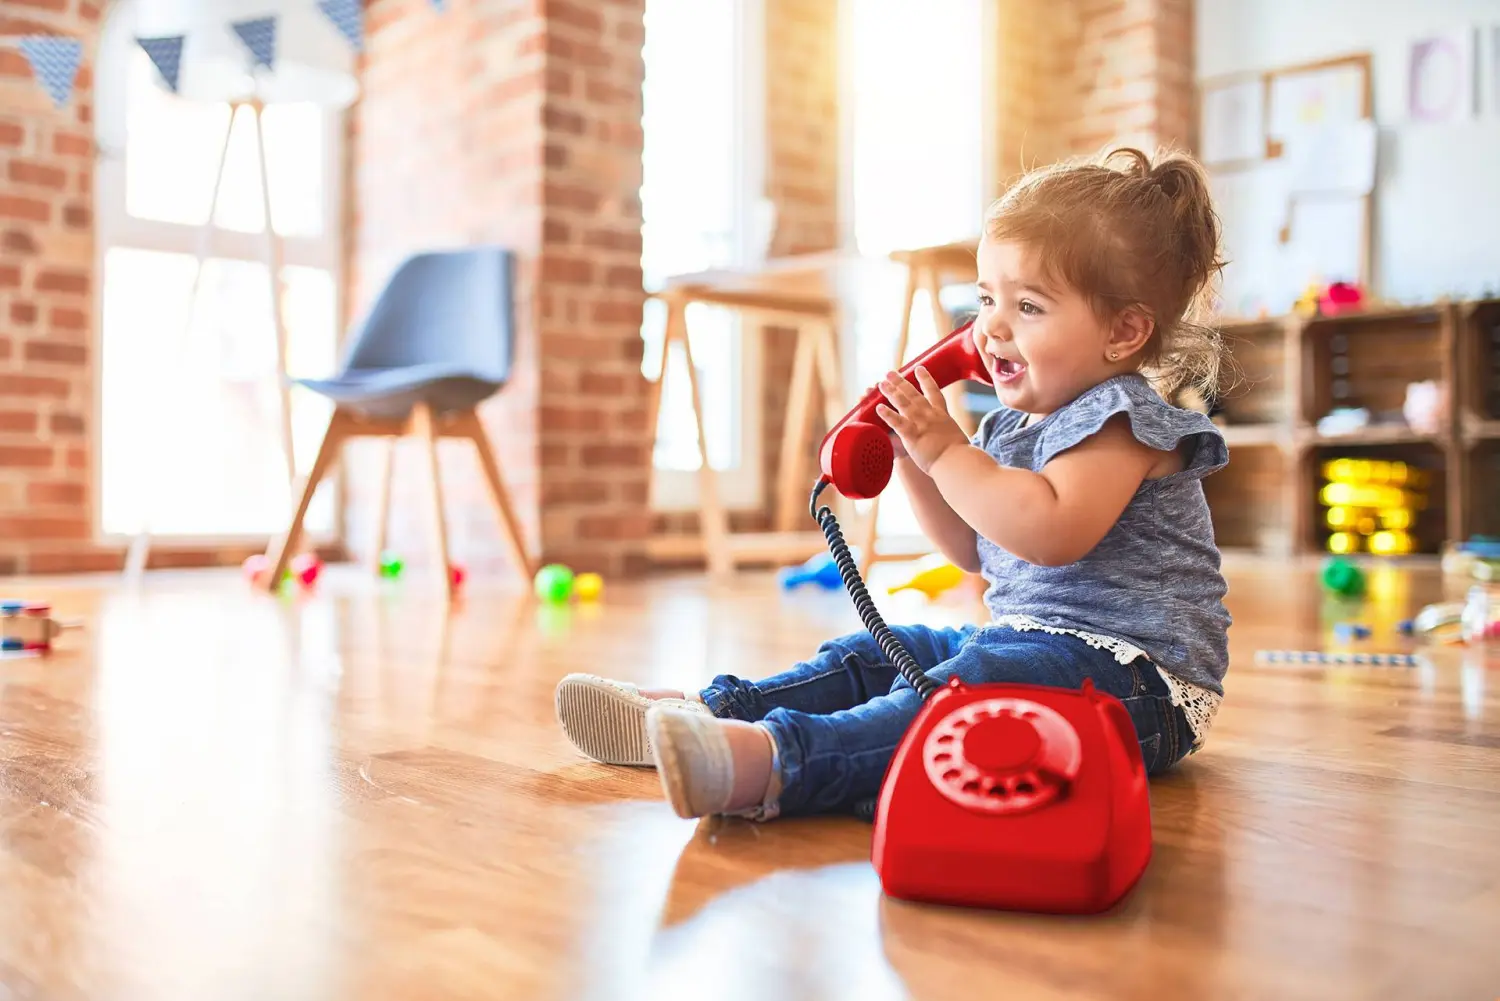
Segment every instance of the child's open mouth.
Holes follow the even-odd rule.
[[[1024,362],[996,357],[994,361],[994,372],[998,382],[1009,383],[1018,380],[1025,371],[1027,367]]]

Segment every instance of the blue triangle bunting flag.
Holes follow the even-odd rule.
[[[31,66],[34,75],[48,92],[57,108],[63,107],[70,99],[81,58],[82,43],[77,39],[52,36],[27,36],[20,40],[19,47]]]
[[[275,17],[265,17],[247,21],[232,23],[232,28],[258,64],[269,69],[274,69],[276,50],[276,31],[277,25]]]
[[[363,29],[363,6],[361,0],[318,0],[318,8],[338,29],[345,37],[356,51],[362,51]]]
[[[430,0],[431,5],[439,12],[441,13],[446,11],[447,0]]]
[[[185,36],[178,35],[152,38],[137,38],[137,42],[151,60],[167,87],[174,93],[178,92],[181,56]]]

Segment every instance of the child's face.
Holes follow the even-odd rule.
[[[1042,416],[1062,407],[1087,389],[1110,377],[1117,370],[1107,361],[1109,326],[1098,319],[1085,299],[1075,291],[1048,283],[1034,250],[1018,243],[984,240],[979,243],[977,258],[980,311],[973,328],[973,337],[982,354],[1000,402],[1011,409]]]

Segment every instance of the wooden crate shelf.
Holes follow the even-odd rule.
[[[1398,461],[1427,474],[1429,481],[1425,488],[1411,492],[1425,497],[1425,503],[1412,513],[1413,523],[1407,530],[1416,542],[1414,555],[1436,555],[1441,553],[1444,542],[1456,536],[1450,520],[1458,516],[1458,508],[1449,492],[1459,485],[1453,466],[1457,450],[1431,442],[1396,444],[1351,444],[1347,442],[1317,444],[1306,452],[1302,463],[1300,481],[1310,496],[1308,516],[1301,522],[1303,552],[1327,552],[1327,542],[1333,531],[1326,523],[1327,507],[1317,497],[1326,483],[1322,468],[1328,460],[1344,458]]]
[[[1221,390],[1211,409],[1231,448],[1231,466],[1204,483],[1221,548],[1277,555],[1327,551],[1326,509],[1319,501],[1324,460],[1341,457],[1400,460],[1429,471],[1428,507],[1418,516],[1415,531],[1419,554],[1437,554],[1445,542],[1500,532],[1500,400],[1500,299],[1371,309],[1341,315],[1308,318],[1289,316],[1230,323],[1221,328],[1227,353]],[[1433,379],[1450,403],[1438,428],[1412,428],[1402,414],[1408,384]],[[1346,434],[1321,433],[1318,423],[1335,408],[1367,408],[1372,422]]]
[[[1297,546],[1285,488],[1292,459],[1284,450],[1272,447],[1238,447],[1231,443],[1231,461],[1226,468],[1202,481],[1213,521],[1216,541],[1221,549],[1287,555],[1296,551]]]
[[[1465,457],[1465,520],[1463,526],[1463,538],[1478,535],[1500,536],[1500,438],[1477,442]]]
[[[1490,299],[1463,304],[1458,310],[1460,385],[1458,395],[1459,430],[1466,442],[1491,441],[1500,439],[1500,300]]]

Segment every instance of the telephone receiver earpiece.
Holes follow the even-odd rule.
[[[894,464],[894,449],[890,440],[891,428],[876,412],[876,407],[887,401],[878,386],[868,391],[855,407],[826,435],[820,447],[821,482],[833,485],[842,496],[851,499],[867,499],[877,497],[889,483]],[[942,339],[897,373],[920,391],[915,374],[917,368],[924,367],[941,388],[966,379],[990,384],[991,380],[970,334],[974,323],[971,319]]]

